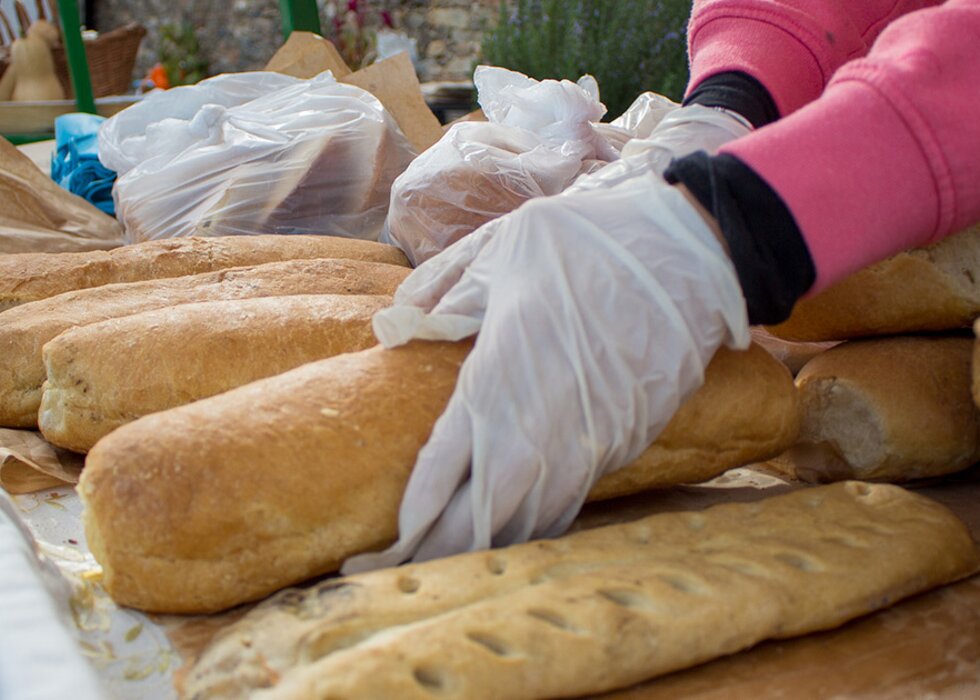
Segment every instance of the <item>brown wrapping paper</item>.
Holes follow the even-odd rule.
[[[361,88],[371,93],[379,99],[398,124],[408,139],[418,151],[422,152],[439,140],[443,134],[441,125],[424,100],[415,70],[407,53],[401,53],[344,77],[341,81]]]
[[[83,456],[54,447],[44,440],[38,432],[0,428],[0,486],[8,492],[14,494],[31,493],[68,484],[72,485],[78,482],[84,460]]]
[[[273,56],[264,68],[266,70],[304,79],[312,78],[325,70],[331,70],[335,78],[340,79],[352,72],[332,43],[321,36],[310,32],[300,31],[293,31],[287,40]]]
[[[72,194],[57,185],[26,156],[4,139],[0,137],[0,253],[53,252],[76,252],[113,248],[122,244],[122,229],[117,222],[83,199]]]
[[[444,130],[424,100],[417,76],[408,54],[401,53],[352,73],[332,44],[321,36],[307,32],[294,32],[267,65],[265,69],[301,78],[310,78],[326,70],[331,70],[338,81],[362,88],[378,98],[415,148],[421,153],[440,139]]]

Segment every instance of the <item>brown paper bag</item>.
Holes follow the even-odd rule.
[[[332,43],[318,35],[306,32],[294,32],[268,63],[265,69],[301,78],[310,78],[325,70],[331,70],[338,81],[362,88],[378,98],[412,144],[420,153],[440,139],[443,134],[442,126],[425,102],[415,70],[407,54],[401,53],[352,73]]]
[[[419,152],[424,151],[443,136],[441,125],[424,100],[416,72],[407,53],[400,53],[394,56],[364,68],[341,79],[345,83],[357,86],[369,92],[379,99],[398,124],[402,131]]]
[[[32,161],[4,139],[0,137],[0,253],[55,252],[77,252],[118,247],[123,243],[122,230],[118,222],[84,200],[64,190],[36,167]]]
[[[293,31],[287,40],[279,49],[265,66],[265,70],[303,79],[311,79],[325,70],[330,70],[338,80],[352,72],[332,43],[321,36],[311,32]]]
[[[0,429],[0,486],[10,493],[17,494],[29,493],[55,487],[77,483],[84,463],[84,456],[54,447],[43,439],[38,432],[24,430]]]

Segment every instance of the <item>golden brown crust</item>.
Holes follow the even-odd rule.
[[[42,355],[42,346],[65,330],[127,315],[191,302],[305,294],[392,294],[409,272],[408,268],[381,263],[350,260],[314,259],[269,263],[252,267],[234,268],[196,275],[104,286],[70,292],[22,305],[4,312],[0,321],[0,425],[12,427],[32,427],[36,425],[45,373]],[[122,338],[115,341],[114,352],[132,352],[132,341]]]
[[[396,537],[398,506],[416,456],[450,397],[469,344],[417,342],[391,351],[378,348],[330,358],[179,408],[142,418],[104,437],[89,453],[79,491],[86,504],[86,530],[92,551],[104,568],[106,589],[121,604],[158,611],[206,613],[262,597],[282,587],[335,569],[350,555],[384,546]],[[795,392],[786,369],[759,348],[746,352],[721,351],[707,374],[707,385],[682,408],[659,442],[636,462],[601,481],[593,497],[709,478],[728,468],[773,455],[796,437]]]
[[[788,371],[757,345],[752,345],[746,352],[735,352],[725,349],[719,351],[706,370],[705,384],[682,406],[657,440],[628,467],[604,476],[591,491],[589,500],[602,500],[660,487],[705,481],[731,468],[763,460],[779,454],[793,443],[799,431],[800,419],[799,399]]]
[[[274,597],[219,634],[186,678],[185,698],[225,698],[445,698],[449,699],[575,697],[621,687],[743,649],[767,638],[784,638],[832,627],[921,591],[971,573],[980,563],[968,530],[949,511],[931,500],[896,487],[850,483],[798,491],[752,503],[727,504],[696,512],[662,514],[560,538],[322,582],[307,590],[291,590]]]
[[[43,349],[46,375],[38,421],[42,433],[51,444],[78,452],[87,452],[96,441],[114,429],[141,416],[199,400],[325,357],[365,349],[377,344],[371,326],[372,314],[390,304],[390,295],[303,295],[205,302],[175,306],[70,329],[46,344]],[[105,353],[105,348],[122,338],[132,347],[127,353]]]
[[[815,357],[801,371],[796,380],[803,404],[803,420],[798,443],[772,465],[805,480],[851,479],[901,481],[946,474],[965,469],[980,459],[980,415],[970,395],[972,340],[959,337],[906,337],[848,342]]]
[[[255,265],[292,259],[337,258],[363,260],[407,266],[405,255],[395,247],[372,242],[325,236],[295,236],[257,235],[210,238],[191,237],[152,241],[120,247],[113,250],[78,253],[37,253],[0,257],[0,311],[21,304],[75,290],[111,284],[191,275],[228,268]]]
[[[980,313],[980,224],[930,247],[904,252],[859,272],[812,298],[801,301],[787,321],[768,329],[774,336],[795,341],[824,341],[880,335],[944,330],[969,327]]]

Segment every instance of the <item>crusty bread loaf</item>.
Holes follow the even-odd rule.
[[[395,247],[372,242],[325,236],[289,236],[257,235],[213,238],[189,237],[146,242],[122,247],[114,250],[79,253],[39,253],[0,257],[0,310],[70,291],[109,284],[192,275],[222,269],[294,259],[337,258],[372,261],[407,266],[406,257]]]
[[[218,635],[188,675],[182,696],[195,700],[251,697],[280,700],[315,698],[377,700],[506,698],[510,700],[589,696],[739,651],[767,638],[785,638],[834,627],[916,593],[970,574],[980,563],[968,530],[943,505],[893,486],[849,483],[797,491],[758,502],[720,505],[701,512],[667,513],[558,538],[322,582],[306,590],[289,590],[264,603]]]
[[[373,346],[376,342],[371,326],[372,314],[391,303],[390,295],[302,295],[183,304],[70,329],[44,345],[43,351],[46,374],[38,420],[41,432],[53,445],[85,453],[103,436],[138,417],[209,397],[258,379],[278,374],[312,361]],[[119,337],[131,344],[131,351],[119,355],[104,352]]]
[[[970,395],[972,342],[968,337],[903,337],[887,339],[859,341],[842,344],[814,358],[801,370],[796,381],[802,399],[804,416],[798,444],[770,464],[807,481],[849,479],[900,481],[945,474],[967,468],[980,459],[980,415]]]
[[[772,334],[788,340],[803,341],[822,341],[891,334],[944,330],[969,327],[980,313],[980,224],[930,247],[902,253],[853,275],[816,296],[800,302],[787,322],[768,328]]]
[[[205,613],[260,598],[280,588],[336,569],[348,556],[387,545],[396,537],[398,507],[415,458],[449,399],[470,344],[416,342],[393,350],[376,348],[326,359],[198,402],[141,418],[107,435],[90,451],[78,490],[86,506],[84,518],[89,547],[103,567],[105,588],[121,604],[157,611]],[[798,426],[797,397],[787,370],[765,352],[755,347],[747,352],[720,351],[709,367],[705,385],[680,410],[659,440],[633,464],[607,476],[594,488],[593,499],[659,486],[707,479],[730,467],[774,456],[793,443]]]
[[[405,267],[372,262],[349,260],[316,259],[269,263],[252,267],[234,268],[196,275],[104,286],[70,292],[13,308],[0,314],[0,425],[11,427],[32,427],[36,425],[45,371],[42,356],[43,345],[65,330],[109,319],[190,302],[304,294],[392,294],[410,270]],[[115,342],[114,352],[133,352],[136,340],[119,337]]]
[[[628,467],[605,475],[592,489],[589,500],[600,500],[623,496],[654,488],[705,481],[731,468],[767,459],[764,454],[776,455],[793,443],[799,432],[800,411],[799,400],[788,371],[757,345],[744,352],[718,351],[707,369],[704,386],[683,404],[659,438]]]

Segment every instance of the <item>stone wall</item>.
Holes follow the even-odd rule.
[[[130,21],[140,22],[149,29],[138,60],[137,73],[142,76],[156,61],[159,30],[162,24],[188,22],[196,28],[203,54],[210,61],[211,74],[261,68],[282,42],[281,23],[278,0],[95,0],[94,5],[96,29],[107,30]],[[496,18],[499,0],[361,0],[372,17],[384,9],[390,13],[396,29],[406,33],[417,41],[419,57],[417,67],[422,80],[462,80],[471,78],[472,68],[478,58],[483,30]],[[320,1],[323,33],[329,38],[331,27],[327,3]]]

